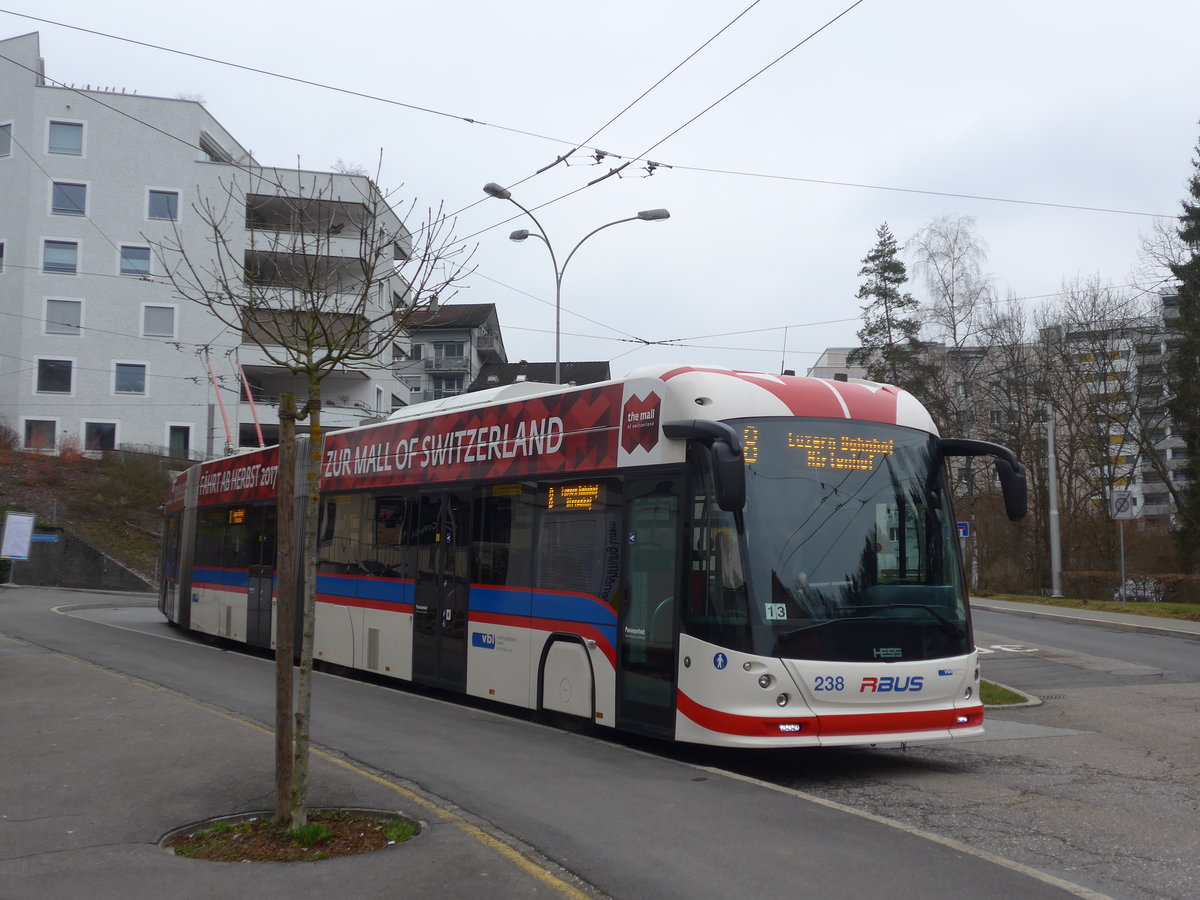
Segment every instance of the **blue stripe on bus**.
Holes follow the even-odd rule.
[[[518,616],[532,616],[536,618],[585,623],[603,626],[616,626],[616,612],[597,598],[584,595],[559,592],[536,591],[531,589],[509,589],[472,585],[470,600],[471,611]]]
[[[248,586],[248,570],[237,570],[202,567],[194,567],[193,580],[208,584],[244,588]]]
[[[317,574],[317,593],[327,595],[401,604],[411,604],[413,599],[413,586],[411,582],[388,579],[377,579],[354,576]]]
[[[615,610],[597,598],[584,595],[555,592],[536,592],[533,597],[533,617],[583,622],[597,625],[615,627],[617,618]]]

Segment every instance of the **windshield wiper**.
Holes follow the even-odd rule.
[[[874,615],[870,616],[844,616],[827,619],[781,634],[778,639],[785,640],[792,638],[809,631],[835,624],[841,624],[849,622],[858,623],[881,620],[885,617]],[[851,609],[872,608],[874,607],[843,607],[843,609]]]
[[[893,603],[887,603],[863,605],[843,608],[856,610],[885,608],[892,609],[916,609],[924,611],[936,620],[943,629],[953,637],[962,638],[966,637],[966,632],[959,624],[930,606],[916,603]]]

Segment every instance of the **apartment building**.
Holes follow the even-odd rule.
[[[409,234],[368,177],[264,167],[198,102],[63,85],[46,76],[36,32],[0,41],[0,270],[0,422],[15,430],[24,448],[52,453],[70,445],[92,452],[132,446],[199,459],[274,438],[278,421],[271,404],[283,392],[307,395],[307,385],[249,339],[265,323],[220,319],[173,284],[166,270],[193,271],[193,288],[202,288],[215,270],[218,252],[228,274],[263,287],[259,295],[285,305],[287,274],[316,255],[333,297],[360,289],[349,273],[364,271],[363,235],[386,235],[387,251],[370,264],[373,313],[409,303],[408,287],[395,269],[411,250]],[[373,361],[333,371],[323,384],[323,422],[336,429],[388,412],[395,403],[396,381],[388,366]],[[223,245],[214,250],[211,226],[222,215]]]
[[[399,405],[442,399],[464,393],[475,381],[485,364],[504,364],[507,359],[495,303],[446,304],[434,309],[418,309],[408,319],[410,345],[407,350],[398,346],[394,348],[392,369],[403,390]]]

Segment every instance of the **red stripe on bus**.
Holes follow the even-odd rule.
[[[324,593],[316,595],[316,602],[349,607],[407,613],[413,613],[413,604],[409,602],[382,601]]]
[[[681,691],[677,691],[677,710],[698,725],[710,731],[726,734],[748,736],[766,735],[787,737],[798,733],[803,735],[843,736],[931,731],[976,727],[983,722],[983,706],[928,711],[829,715],[814,717],[759,717],[723,712],[701,705]],[[801,725],[800,731],[780,731],[782,725]],[[961,723],[958,717],[965,717],[967,721]]]

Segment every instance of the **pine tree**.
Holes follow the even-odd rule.
[[[1168,376],[1171,387],[1170,411],[1175,431],[1184,439],[1187,458],[1184,470],[1188,482],[1177,508],[1177,534],[1184,568],[1195,568],[1200,560],[1200,143],[1198,141],[1192,176],[1188,184],[1189,197],[1183,200],[1178,233],[1188,252],[1182,261],[1169,267],[1178,284],[1179,310],[1173,351],[1168,366]]]
[[[859,276],[865,278],[855,297],[862,301],[863,325],[857,333],[861,345],[848,355],[848,363],[865,367],[868,379],[886,382],[905,388],[919,397],[925,393],[929,369],[924,359],[924,349],[919,337],[920,326],[917,301],[908,293],[901,293],[908,277],[905,264],[899,257],[899,247],[886,222],[877,229],[877,243],[863,260]]]

